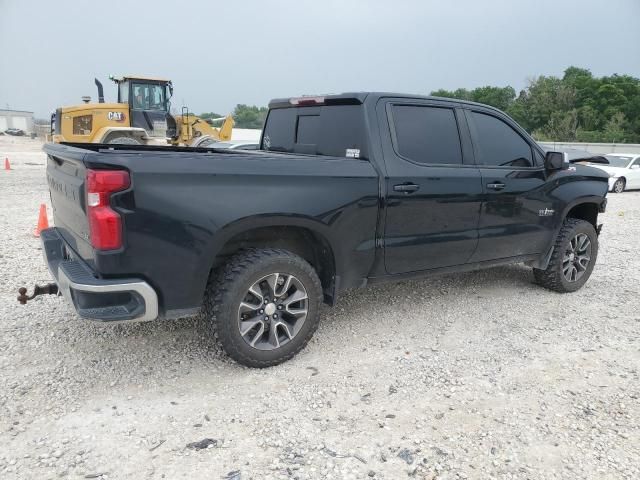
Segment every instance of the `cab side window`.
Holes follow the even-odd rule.
[[[460,139],[457,123],[453,109],[449,108],[413,105],[394,105],[392,109],[393,123],[395,135],[395,147],[399,155],[413,162],[426,165],[433,164],[462,165],[463,161]]]
[[[497,117],[483,113],[473,111],[469,114],[472,125],[472,132],[477,164],[491,166],[516,167],[535,167],[531,147],[527,141],[509,125]]]
[[[129,101],[129,83],[127,82],[123,82],[118,84],[118,102],[121,103],[128,103]]]
[[[133,89],[133,108],[143,110],[148,109],[149,101],[149,96],[148,89],[146,85],[134,84]]]
[[[133,108],[137,110],[165,110],[165,92],[163,86],[155,84],[143,84],[133,83]]]
[[[150,110],[163,110],[165,102],[164,97],[164,88],[159,85],[149,85],[150,92],[149,96],[150,100]]]

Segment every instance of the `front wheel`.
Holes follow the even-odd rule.
[[[556,240],[550,261],[546,269],[533,269],[534,276],[537,283],[551,290],[563,293],[576,291],[584,285],[592,273],[596,261],[598,250],[598,237],[593,225],[584,220],[572,218],[566,218]]]
[[[290,252],[279,249],[250,249],[232,257],[208,286],[204,306],[205,319],[222,347],[231,358],[247,366],[261,368],[276,365],[291,358],[304,348],[317,328],[319,321],[319,309],[322,296],[322,287],[315,270],[305,260]]]
[[[117,137],[113,137],[104,143],[111,144],[136,145],[141,145],[142,143],[135,138],[134,137],[126,136],[119,136]]]
[[[618,178],[620,179],[617,179],[613,186],[612,191],[616,193],[623,193],[626,185],[624,178]]]

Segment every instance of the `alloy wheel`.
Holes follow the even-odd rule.
[[[621,179],[620,179],[616,181],[614,185],[614,189],[615,193],[622,193],[624,190],[624,181]]]
[[[584,275],[588,268],[591,258],[591,254],[592,250],[591,241],[587,235],[583,233],[579,233],[572,238],[565,252],[562,263],[563,275],[568,282],[576,282]]]
[[[307,292],[301,281],[293,275],[282,273],[272,273],[259,279],[248,289],[238,308],[238,326],[241,336],[248,345],[259,350],[273,350],[279,348],[288,343],[299,333],[308,315],[309,301]]]

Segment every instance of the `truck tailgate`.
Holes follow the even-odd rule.
[[[86,259],[93,256],[93,250],[89,242],[89,227],[86,212],[86,202],[85,185],[86,169],[83,162],[84,154],[70,149],[62,149],[54,155],[48,152],[47,161],[47,180],[49,187],[55,225],[64,239],[78,255]]]

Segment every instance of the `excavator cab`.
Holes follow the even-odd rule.
[[[109,77],[118,85],[118,103],[129,105],[130,127],[145,129],[149,137],[164,138],[175,138],[177,133],[175,120],[170,113],[170,99],[173,93],[173,86],[170,80],[155,78],[126,76],[121,78]]]

